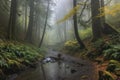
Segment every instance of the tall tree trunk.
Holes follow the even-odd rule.
[[[100,6],[102,9],[101,13],[104,13],[105,13],[104,5],[104,0],[100,0],[101,4],[101,6]],[[102,23],[105,23],[105,18],[105,14],[104,15],[104,16],[101,17]]]
[[[27,42],[32,43],[32,33],[33,27],[33,23],[34,19],[33,21],[34,17],[34,0],[30,0],[30,14],[29,21],[28,28],[26,36],[26,41],[29,41]]]
[[[93,41],[97,40],[97,39],[101,38],[101,27],[102,29],[101,21],[100,17],[96,17],[98,16],[99,13],[100,15],[100,9],[99,11],[100,7],[100,3],[99,0],[91,0],[91,8],[92,12],[91,10],[92,16],[92,25],[93,37]]]
[[[25,34],[27,30],[27,14],[28,8],[27,10],[28,4],[27,6],[27,2],[26,0],[25,7]]]
[[[100,14],[104,13],[104,14],[101,18],[100,16],[101,20],[102,30],[103,34],[105,31],[105,13],[104,4],[104,0],[100,0],[100,10],[101,8]]]
[[[8,34],[6,35],[8,35],[7,39],[12,40],[16,39],[15,38],[15,29],[16,23],[16,19],[17,15],[16,17],[17,9],[17,0],[12,0],[11,2],[10,15],[8,27]]]
[[[76,39],[78,42],[81,48],[85,48],[85,46],[82,41],[80,37],[79,36],[78,28],[77,21],[77,14],[74,14],[73,18],[74,24],[74,30]],[[77,1],[75,0],[73,0],[73,7],[75,7],[77,3]]]
[[[46,15],[44,28],[41,40],[39,44],[39,47],[41,47],[41,45],[42,45],[45,34],[47,25],[48,16],[49,12],[50,0],[48,0],[48,3]]]

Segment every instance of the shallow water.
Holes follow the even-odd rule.
[[[66,55],[61,56],[65,59],[64,60],[52,62],[53,63],[49,62],[48,62],[44,64],[40,63],[36,69],[31,69],[26,71],[19,75],[14,79],[8,79],[11,80],[98,80],[96,79],[95,79],[94,66],[87,60],[77,59],[67,55]],[[57,52],[50,50],[48,53],[50,54],[46,55],[47,57],[50,56],[56,57],[58,53],[59,52]]]

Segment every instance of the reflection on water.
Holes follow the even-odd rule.
[[[58,80],[58,74],[59,72],[58,69],[59,71],[57,63],[51,63],[53,64],[49,63],[47,64],[44,65],[44,66],[46,78],[46,80]]]
[[[62,80],[67,76],[67,72],[68,72],[66,68],[66,64],[62,61],[64,60],[61,60],[55,59],[48,57],[45,59],[43,60],[47,60],[46,64],[44,64],[42,65],[44,70],[43,71],[43,75],[45,75],[44,77],[46,77],[43,79],[48,80]],[[48,63],[48,60],[49,60],[50,63]],[[50,59],[48,59],[48,58],[49,58]],[[44,74],[44,73],[45,73],[46,74]]]
[[[63,56],[63,60],[61,57],[61,59],[57,56],[58,57],[54,56],[58,53],[54,51],[49,51],[49,53],[46,57],[48,58],[46,59],[47,58],[42,59],[44,60],[44,62],[40,62],[40,63],[36,69],[32,69],[25,72],[21,74],[15,79],[9,79],[12,80],[96,80],[96,78],[92,77],[93,75],[95,76],[97,75],[94,75],[94,69],[93,65],[87,60],[77,59],[67,55],[63,55],[62,58]],[[83,79],[83,76],[85,76],[85,79]]]
[[[53,63],[49,63],[43,64],[41,67],[41,63],[38,68],[34,70],[34,69],[30,71],[28,71],[17,77],[15,80],[64,80],[62,79],[66,77],[68,72],[66,68],[65,69],[66,65],[67,64],[60,62],[55,62]]]

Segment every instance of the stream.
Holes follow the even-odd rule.
[[[36,69],[31,69],[24,72],[18,75],[14,75],[14,77],[12,77],[9,79],[7,80],[97,80],[96,76],[98,75],[96,74],[95,73],[95,68],[93,64],[88,60],[86,60],[75,58],[71,56],[63,54],[62,54],[61,58],[62,56],[62,60],[58,61],[59,60],[55,60],[53,59],[53,60],[49,62],[49,61],[51,58],[52,56],[52,58],[57,58],[57,55],[60,54],[61,54],[61,53],[51,49],[50,48],[46,54],[46,58],[44,59],[48,59],[48,61],[47,61],[43,63],[40,62],[38,65]]]

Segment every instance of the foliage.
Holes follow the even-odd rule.
[[[120,62],[115,60],[111,60],[110,59],[109,64],[114,64],[119,66],[120,68]]]
[[[69,13],[65,15],[61,20],[57,21],[57,24],[65,21],[74,15],[78,10],[80,6],[81,5],[78,5],[72,9],[68,12]]]
[[[110,44],[115,44],[113,45],[120,44],[120,34],[112,34],[114,35],[109,35],[109,36],[112,40],[111,39]]]
[[[79,30],[79,34],[81,38],[81,39],[85,39],[91,37],[92,35],[92,31],[91,27],[87,27],[89,28]]]
[[[116,16],[117,13],[120,12],[120,8],[118,7],[120,7],[120,3],[117,3],[117,4],[110,6],[111,7],[107,6],[103,7],[99,9],[99,10],[103,12],[104,13],[99,14],[98,17],[104,16],[107,15]],[[104,12],[104,10],[105,10],[105,11]]]
[[[110,48],[106,50],[103,51],[105,59],[109,59],[120,60],[120,44],[116,45],[110,45]]]
[[[106,70],[113,73],[118,76],[120,75],[120,73],[116,73],[119,72],[120,68],[120,62],[115,60],[110,60],[109,63],[109,65],[108,65]]]
[[[97,48],[101,47],[101,46],[104,42],[104,40],[102,39],[98,39],[100,40],[95,41],[93,44],[95,48]]]
[[[102,13],[97,16],[98,17],[106,16],[106,20],[108,24],[109,22],[109,25],[113,26],[111,27],[114,28],[119,32],[120,32],[119,24],[120,26],[119,22],[120,20],[119,16],[120,18],[120,10],[119,6],[120,8],[120,3],[117,3],[111,6],[106,6],[99,9]]]
[[[1,42],[0,47],[0,69],[2,73],[6,74],[15,73],[19,71],[20,70],[24,69],[24,68],[32,65],[42,57],[42,53],[41,55],[38,51],[38,49],[36,49],[33,47],[26,46],[26,45],[21,43],[15,42]]]
[[[75,40],[71,40],[67,41],[64,45],[65,49],[67,49],[67,50],[76,52],[77,51],[81,48],[80,47],[77,41]]]
[[[96,41],[93,43],[93,46],[96,51],[94,52],[96,57],[100,56],[104,54],[103,51],[104,50],[108,49],[110,47],[108,43],[104,42],[104,39],[100,39]]]
[[[115,80],[113,76],[110,72],[106,71],[99,71],[99,80]]]
[[[88,49],[90,50],[87,55],[89,58],[93,60],[97,58],[98,57],[102,57],[104,61],[105,60],[109,60],[113,59],[116,60],[120,60],[120,40],[119,36],[120,38],[119,34],[113,34],[108,36],[104,36],[103,35],[104,39],[100,39],[95,42],[91,43],[93,44],[88,45]]]
[[[120,58],[120,52],[119,54],[120,50],[120,46],[119,42],[120,44],[119,37],[118,35],[120,34],[117,35],[109,35],[109,37],[107,37],[104,39],[100,39],[93,43],[92,42],[93,45],[92,46],[95,51],[94,53],[96,54],[96,57],[101,56],[101,55],[104,56],[105,60],[108,59],[106,60],[111,59],[119,60]]]
[[[104,71],[105,76],[109,79],[107,80],[114,80],[114,79],[113,75],[109,72],[108,71]]]

